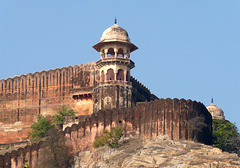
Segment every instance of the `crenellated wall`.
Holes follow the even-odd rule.
[[[182,139],[187,140],[193,140],[192,130],[190,128],[190,123],[189,123],[191,119],[199,116],[203,116],[208,127],[203,130],[203,132],[198,134],[196,138],[198,142],[201,142],[207,144],[212,144],[212,118],[210,114],[202,103],[194,101],[181,99],[169,99],[164,99],[156,100],[148,102],[141,102],[137,103],[136,107],[132,108],[127,108],[107,110],[102,110],[97,113],[95,113],[88,117],[83,121],[79,122],[79,124],[75,124],[65,129],[65,135],[70,139],[70,143],[78,149],[83,150],[92,149],[92,144],[95,136],[101,134],[104,129],[110,129],[111,126],[116,126],[120,123],[126,126],[127,135],[132,132],[138,133],[148,138],[154,138],[159,135],[167,134],[171,139],[178,140]]]
[[[99,79],[99,74],[98,70],[95,70],[95,62],[90,63],[66,67],[59,69],[59,68],[53,70],[51,69],[47,71],[37,72],[33,74],[30,73],[26,75],[16,76],[13,78],[8,78],[7,80],[1,79],[0,82],[0,134],[3,135],[6,133],[1,132],[1,124],[13,124],[20,121],[24,124],[24,128],[27,129],[26,127],[31,125],[31,124],[35,119],[38,114],[48,115],[52,115],[59,111],[63,105],[67,105],[79,111],[79,116],[82,112],[83,108],[77,104],[77,100],[73,100],[73,94],[80,89],[84,88],[88,88],[94,85]],[[92,105],[90,101],[91,105],[89,109],[88,113],[92,113]],[[7,141],[1,140],[0,143],[10,142],[9,141],[9,137]],[[90,99],[89,98],[85,101],[88,103]],[[22,136],[22,139],[17,139],[20,140],[25,139]],[[22,132],[25,136],[26,139],[26,134]],[[14,137],[12,140],[11,142],[14,141]],[[15,137],[15,142],[17,140]]]
[[[131,76],[130,79],[130,80],[132,84],[132,103],[133,105],[131,106],[135,106],[136,104],[136,102],[142,102],[146,100],[148,101],[153,100],[158,97],[155,96],[155,98],[153,95],[154,99],[151,99],[151,93],[149,89],[144,85],[136,79],[135,78]]]
[[[131,76],[130,81],[110,81],[100,82],[100,74],[95,62],[90,63],[54,69],[40,72],[30,73],[26,75],[16,76],[13,78],[8,78],[7,80],[1,79],[0,82],[0,136],[3,137],[0,141],[0,143],[7,143],[25,140],[27,137],[27,132],[31,131],[30,126],[38,114],[47,115],[54,115],[60,110],[62,106],[69,106],[79,113],[76,115],[89,115],[102,109],[107,109],[127,107],[134,107],[136,102],[149,101],[158,97],[151,94],[148,88]],[[7,127],[11,128],[11,131],[5,128]],[[22,122],[21,126],[16,123]]]
[[[196,140],[199,142],[206,144],[212,144],[212,118],[210,114],[202,103],[194,101],[181,99],[171,99],[163,99],[146,102],[137,103],[136,107],[132,108],[127,108],[107,110],[102,110],[97,113],[93,113],[91,116],[87,116],[84,120],[65,129],[64,133],[67,138],[67,144],[71,145],[75,152],[90,150],[93,148],[92,144],[96,135],[100,135],[105,129],[109,130],[111,126],[117,126],[120,124],[126,125],[126,134],[139,134],[150,139],[154,139],[157,136],[167,134],[172,140],[193,140],[192,130],[190,128],[190,119],[200,116],[204,116],[207,126],[202,132],[197,135]],[[35,162],[38,158],[38,152],[43,142],[34,145],[25,147],[4,155],[0,155],[0,168],[4,167],[15,167],[20,168],[23,164],[24,158],[30,160],[30,167],[34,168]]]
[[[5,153],[4,155],[0,155],[0,168],[23,168],[25,164],[25,159],[29,160],[28,161],[29,167],[34,168],[36,168],[36,164],[38,159],[40,155],[41,149],[43,145],[44,142],[42,141],[38,142],[40,143],[35,143],[31,145],[28,145],[23,148],[19,148],[16,150],[14,150],[9,153]]]

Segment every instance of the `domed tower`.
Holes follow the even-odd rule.
[[[98,67],[100,74],[100,82],[94,87],[93,92],[93,106],[94,112],[103,109],[108,109],[126,107],[132,107],[131,101],[132,97],[131,98],[132,92],[132,85],[130,81],[130,70],[135,67],[134,62],[130,60],[130,53],[139,48],[129,41],[130,39],[126,30],[117,25],[115,19],[115,24],[109,28],[104,31],[100,40],[101,41],[92,47],[97,51],[100,52],[101,59],[96,62],[96,66]]]
[[[211,113],[212,117],[212,119],[225,120],[225,118],[224,113],[222,109],[213,104],[213,98],[211,99],[211,103],[207,108],[207,110]]]

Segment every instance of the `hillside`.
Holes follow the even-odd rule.
[[[166,136],[159,136],[154,140],[150,140],[140,137],[130,137],[125,139],[120,147],[115,149],[112,149],[108,147],[104,147],[90,151],[79,153],[79,156],[75,156],[75,161],[74,168],[96,168],[94,167],[103,168],[123,168],[146,167],[183,168],[188,168],[193,167],[202,168],[229,167],[234,168],[240,167],[240,158],[235,154],[230,154],[226,152],[222,152],[220,149],[209,146],[202,144],[189,141],[179,141],[171,140]]]

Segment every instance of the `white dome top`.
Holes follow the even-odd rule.
[[[100,50],[104,43],[105,44],[115,42],[119,43],[118,42],[127,44],[130,50],[130,52],[134,51],[138,49],[138,47],[134,45],[134,44],[130,42],[130,39],[126,30],[122,28],[116,24],[116,20],[115,19],[115,24],[112,26],[106,29],[103,33],[99,43],[96,44],[92,47],[99,52],[100,52]]]
[[[212,102],[207,108],[207,109],[211,114],[213,119],[225,120],[225,118],[223,110],[217,106],[213,104],[213,99]]]
[[[118,41],[126,42],[130,42],[130,41],[127,31],[116,24],[114,24],[114,25],[110,27],[104,31],[100,40],[102,42]]]

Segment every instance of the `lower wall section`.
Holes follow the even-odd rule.
[[[6,153],[5,155],[0,155],[0,168],[23,168],[25,163],[25,159],[27,159],[29,164],[29,167],[34,168],[36,168],[37,159],[38,159],[40,154],[39,151],[40,151],[43,144],[43,142],[42,141],[37,144],[35,144],[35,143],[30,146],[26,146],[23,148],[19,148],[18,150],[14,150],[10,153]]]
[[[126,134],[140,134],[148,138],[154,139],[156,136],[166,134],[172,139],[177,140],[182,139],[187,140],[191,140],[195,139],[199,142],[206,144],[212,144],[212,118],[210,114],[202,103],[194,101],[181,99],[182,100],[174,99],[161,99],[148,102],[137,103],[136,107],[132,108],[127,108],[107,110],[102,110],[87,117],[85,120],[66,128],[64,133],[67,138],[67,144],[71,145],[75,152],[90,150],[93,148],[92,144],[96,135],[100,135],[104,129],[110,129],[111,126],[117,126],[120,124],[126,125]],[[38,152],[43,142],[25,147],[4,155],[0,155],[0,168],[9,168],[11,167],[22,168],[24,160],[27,159],[30,161],[30,167],[34,167],[35,163],[39,156]],[[201,116],[204,117],[207,126],[202,131],[195,135],[194,136],[191,127],[191,119]]]
[[[97,113],[93,113],[92,115],[87,117],[84,121],[79,122],[79,124],[73,124],[72,126],[65,129],[65,136],[69,138],[69,142],[75,149],[77,151],[92,150],[92,144],[96,135],[100,135],[104,129],[110,129],[111,126],[117,126],[122,123],[126,128],[126,134],[137,133],[148,138],[154,138],[159,135],[167,134],[171,139],[178,140],[182,139],[185,140],[195,140],[202,143],[207,144],[212,144],[212,119],[211,115],[203,104],[199,102],[188,100],[180,99],[182,100],[174,99],[161,99],[149,102],[145,102],[137,103],[136,107],[132,108],[126,108],[107,110],[101,110]],[[205,124],[208,126],[204,128],[202,132],[198,132],[197,134],[193,134],[194,132],[191,128],[194,123],[190,122],[195,118],[201,116],[205,118]]]

